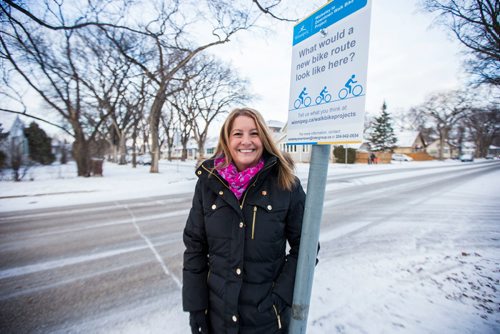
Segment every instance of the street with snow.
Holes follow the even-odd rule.
[[[315,273],[307,333],[500,333],[500,161],[477,160],[472,163],[454,161],[400,162],[384,165],[352,165],[330,164],[328,174],[320,238],[321,249]],[[193,162],[162,162],[159,174],[150,174],[146,166],[131,167],[105,163],[103,177],[77,178],[74,165],[33,168],[20,184],[4,180],[0,183],[0,333],[189,333],[188,318],[181,305],[182,267],[182,234],[196,180]],[[308,164],[299,164],[296,171],[307,189]]]

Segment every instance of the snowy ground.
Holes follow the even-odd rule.
[[[500,254],[499,250],[500,244],[500,173],[496,172],[496,178],[488,176],[467,184],[437,198],[424,199],[412,212],[405,211],[404,217],[388,221],[359,233],[348,234],[323,244],[321,256],[327,263],[318,267],[315,277],[309,327],[311,333],[368,333],[500,333]],[[429,217],[428,210],[441,215]]]
[[[389,220],[366,229],[358,229],[354,232],[339,231],[319,236],[322,243],[319,264],[315,273],[308,327],[308,333],[500,333],[500,220],[500,168],[494,172],[465,183],[438,197],[425,198],[401,219]],[[195,186],[194,162],[161,163],[159,174],[150,174],[147,165],[134,168],[108,163],[104,164],[104,176],[85,179],[75,177],[75,165],[45,167],[31,170],[27,177],[34,181],[12,182],[0,181],[0,212],[13,211],[177,193],[190,193]],[[366,171],[452,165],[461,162],[449,161],[445,162],[417,162],[386,165],[330,165],[328,175],[340,175]],[[187,319],[179,303],[162,319],[156,319],[159,314],[151,315],[151,323],[169,323],[172,333],[184,333]],[[146,324],[137,324],[124,328],[116,328],[116,333],[158,333],[163,332]],[[307,179],[308,165],[300,164],[296,172],[303,179]],[[382,174],[373,179],[379,181],[387,177]],[[428,212],[435,213],[430,218]]]

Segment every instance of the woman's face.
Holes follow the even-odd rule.
[[[234,119],[229,136],[229,150],[234,163],[239,171],[241,171],[249,167],[255,166],[259,161],[263,152],[263,146],[255,122],[251,117],[245,116],[239,116]]]

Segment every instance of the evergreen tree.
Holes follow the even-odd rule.
[[[26,136],[28,140],[30,158],[34,161],[38,162],[44,165],[48,165],[55,161],[55,157],[51,148],[51,138],[48,137],[44,130],[40,128],[36,122],[32,122],[29,127],[24,130]]]
[[[387,111],[387,106],[384,100],[381,115],[375,118],[373,126],[373,130],[369,138],[374,151],[391,151],[394,147],[397,140],[392,125],[392,120],[390,115]]]

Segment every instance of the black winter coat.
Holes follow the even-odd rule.
[[[292,304],[293,293],[305,201],[305,194],[298,179],[292,191],[281,190],[277,185],[278,163],[277,157],[269,157],[264,167],[252,180],[239,202],[229,188],[226,181],[216,172],[211,173],[215,161],[207,160],[196,171],[199,178],[194,194],[193,203],[186,225],[183,238],[186,247],[183,266],[183,307],[185,311],[208,310],[210,334],[236,333],[247,334],[285,333],[290,317],[290,306],[282,310],[271,302],[271,293],[275,294],[282,298],[288,305]],[[287,240],[290,246],[289,255],[285,254]]]

